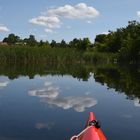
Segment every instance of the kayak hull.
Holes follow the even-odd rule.
[[[78,139],[79,140],[106,140],[106,138],[100,128],[95,128],[97,127],[93,126],[91,127],[88,129],[86,129],[88,130],[84,132]],[[88,127],[90,122],[94,120],[96,120],[95,116],[92,111],[91,113],[90,111],[88,120],[86,126],[87,127]]]

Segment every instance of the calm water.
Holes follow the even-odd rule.
[[[103,66],[95,66],[91,65],[79,66],[56,66],[44,65],[43,67],[35,66],[27,67],[21,66],[1,67],[0,70],[1,75],[0,78],[0,140],[69,140],[72,135],[80,132],[84,127],[88,116],[88,112],[93,111],[102,125],[102,129],[108,140],[135,140],[139,139],[140,135],[140,72],[137,67],[133,67]]]

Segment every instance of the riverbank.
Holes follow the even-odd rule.
[[[33,47],[15,46],[1,46],[0,49],[0,63],[26,63],[24,64],[31,63],[43,63],[41,62],[50,63],[86,63],[98,63],[98,62],[102,63],[106,63],[113,62],[113,61],[115,58],[117,56],[111,53],[105,53],[95,52],[90,50],[84,51],[85,50],[80,50],[73,48],[54,48],[46,46],[42,47]]]

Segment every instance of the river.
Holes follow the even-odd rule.
[[[0,140],[69,140],[72,135],[77,134],[84,128],[89,112],[94,112],[97,118],[101,123],[101,128],[108,140],[133,140],[139,139],[140,135],[140,70],[138,66],[127,66],[109,65],[85,64],[71,65],[55,64],[51,65],[49,64],[25,66],[23,65],[12,65],[5,65],[0,68]]]

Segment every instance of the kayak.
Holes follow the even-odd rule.
[[[102,131],[100,128],[99,122],[97,121],[93,112],[90,112],[89,115],[88,121],[87,121],[85,129],[80,133],[77,135],[73,136],[70,140],[107,140]]]

